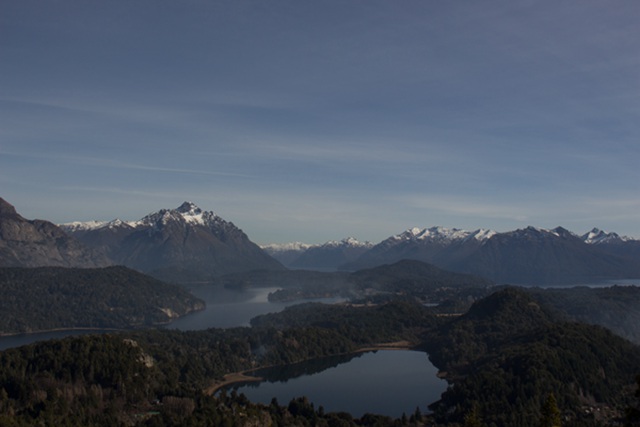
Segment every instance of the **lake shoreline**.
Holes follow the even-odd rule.
[[[123,332],[135,330],[135,329],[108,328],[88,327],[72,327],[70,328],[56,328],[40,330],[9,333],[0,332],[0,338],[16,337],[18,336],[27,335],[25,336],[31,335],[61,332],[86,331],[96,331],[96,333],[109,332]]]
[[[241,371],[230,373],[223,375],[222,379],[213,381],[211,385],[202,391],[208,395],[213,395],[220,390],[233,384],[251,382],[262,382],[264,378],[255,376],[247,375],[248,374],[262,369],[275,367],[279,365],[272,365],[268,366],[261,366]],[[326,357],[341,356],[385,350],[411,350],[420,351],[415,344],[408,341],[396,341],[398,342],[382,343],[357,349],[351,352],[343,353],[327,356]],[[309,360],[304,360],[296,363],[302,363]]]

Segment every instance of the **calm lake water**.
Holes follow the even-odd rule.
[[[207,309],[178,319],[165,327],[182,330],[200,330],[212,327],[225,328],[250,325],[250,319],[259,315],[281,311],[288,306],[305,302],[312,301],[327,303],[335,303],[345,300],[341,298],[328,298],[309,300],[301,300],[289,302],[268,302],[268,294],[280,288],[252,288],[241,290],[228,289],[220,286],[200,286],[189,289],[194,295],[204,300],[207,304]]]
[[[244,386],[239,390],[254,402],[270,403],[274,396],[284,406],[294,397],[307,396],[314,404],[316,408],[322,405],[326,411],[344,411],[358,417],[367,412],[399,417],[404,413],[411,415],[418,406],[424,413],[428,412],[427,406],[438,399],[447,386],[446,382],[436,377],[437,371],[424,352],[387,350],[361,354],[322,359],[258,372],[254,374],[269,380],[258,384],[252,383]],[[249,325],[249,320],[257,315],[281,311],[287,306],[306,301],[269,303],[267,295],[277,288],[254,288],[241,291],[209,286],[199,286],[191,289],[192,293],[206,301],[207,305],[205,310],[186,316],[173,322],[165,327],[182,330],[200,330],[212,327],[224,328]],[[104,330],[71,330],[12,336],[0,338],[0,350],[28,344],[37,341],[62,338],[66,336],[105,332]],[[313,301],[332,303],[341,301],[338,297]]]
[[[244,394],[252,401],[267,404],[275,397],[281,405],[287,405],[293,398],[305,396],[314,403],[315,409],[322,405],[327,412],[345,411],[358,418],[367,413],[374,413],[399,418],[404,412],[408,416],[414,413],[417,406],[424,414],[429,412],[428,405],[438,400],[447,387],[447,383],[436,376],[437,370],[430,362],[426,353],[406,350],[383,350],[354,355],[325,358],[288,366],[265,369],[252,373],[266,380],[259,383],[254,382],[228,387]]]
[[[281,311],[287,306],[312,300],[270,303],[267,295],[279,288],[253,288],[242,290],[233,290],[218,286],[209,286],[203,285],[189,288],[192,293],[205,301],[207,305],[206,309],[183,317],[166,326],[167,328],[183,330],[201,330],[213,327],[222,328],[241,326],[248,326],[251,318],[263,314]],[[29,334],[24,334],[0,338],[0,351],[9,348],[17,347],[39,341],[54,339],[59,339],[69,336],[106,332],[105,330],[97,329],[93,330],[67,330]],[[326,298],[313,300],[326,303],[334,303],[344,300],[339,298]]]

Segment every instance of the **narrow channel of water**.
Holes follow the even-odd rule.
[[[331,298],[272,303],[268,301],[268,294],[279,288],[252,288],[241,290],[228,289],[220,286],[199,285],[190,289],[192,294],[206,301],[206,308],[201,311],[184,316],[165,326],[170,329],[187,330],[201,330],[214,327],[219,328],[227,328],[241,326],[249,326],[250,319],[259,315],[269,313],[282,311],[286,306],[309,301],[315,301],[327,303],[334,303],[343,300],[339,298]],[[17,347],[39,341],[54,339],[59,339],[69,336],[82,335],[97,333],[111,332],[111,330],[98,329],[88,330],[75,330],[71,329],[56,331],[0,337],[0,350]]]

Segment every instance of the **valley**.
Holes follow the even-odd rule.
[[[0,424],[31,425],[46,420],[55,424],[160,426],[165,425],[270,425],[464,425],[471,416],[489,425],[537,426],[551,394],[568,425],[617,425],[634,404],[634,380],[640,361],[640,293],[636,284],[636,240],[594,230],[581,237],[561,228],[547,230],[530,228],[503,233],[440,228],[413,229],[375,245],[350,238],[321,245],[289,245],[282,259],[274,247],[262,249],[232,223],[186,202],[176,209],[164,209],[133,222],[75,223],[60,227],[43,220],[26,220],[2,199],[0,206],[0,271],[2,332],[11,334],[58,329],[78,330],[79,335],[26,344],[17,335],[19,347],[5,346],[0,355]],[[271,367],[280,372],[304,372],[334,366],[326,357],[348,357],[397,342],[404,342],[407,349],[418,350],[426,367],[434,366],[433,380],[440,384],[430,399],[415,401],[411,396],[426,394],[405,384],[409,395],[392,394],[402,410],[360,409],[314,403],[311,384],[302,386],[310,395],[272,399],[230,389],[211,396],[202,392],[231,374]],[[385,366],[423,366],[385,361],[360,378],[372,379]],[[573,286],[610,280],[611,286]],[[341,369],[360,370],[349,361]],[[336,387],[335,378],[320,388]],[[388,368],[391,376],[406,375]],[[429,383],[423,378],[416,387]]]

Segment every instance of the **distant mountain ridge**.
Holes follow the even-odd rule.
[[[468,231],[438,227],[426,229],[411,229],[383,241],[366,252],[353,262],[340,267],[349,270],[356,270],[406,259],[414,259],[424,261],[452,271],[478,275],[500,283],[529,284],[556,284],[585,282],[608,279],[640,278],[640,242],[629,239],[615,239],[615,233],[588,233],[581,237],[561,227],[550,230],[530,226],[523,229],[500,233],[488,230]],[[611,247],[612,242],[623,244]]]
[[[30,221],[22,218],[10,204],[0,198],[0,266],[39,266],[100,267],[113,264],[121,264],[164,280],[179,281],[207,281],[226,274],[263,269],[278,270],[289,268],[329,271],[338,269],[352,271],[394,263],[405,259],[423,261],[454,272],[478,275],[498,283],[527,284],[541,285],[587,283],[610,279],[640,279],[640,241],[597,229],[579,236],[559,226],[552,230],[533,227],[504,232],[482,229],[471,231],[445,227],[411,228],[375,244],[350,238],[318,245],[295,244],[258,246],[250,240],[242,230],[210,211],[204,211],[191,202],[185,202],[176,209],[164,209],[151,213],[137,221],[77,222],[57,226],[47,221],[37,220]]]
[[[369,244],[356,258],[331,267],[342,270],[353,271],[397,262],[404,259],[423,261],[455,272],[479,275],[500,283],[527,284],[539,284],[543,285],[584,283],[610,279],[623,279],[640,278],[640,241],[596,228],[582,235],[578,235],[564,228],[545,229],[532,226],[502,233],[487,229],[471,231],[436,226],[428,228],[413,227],[373,245]],[[330,243],[322,245],[276,245],[264,248],[290,268],[312,268],[316,266],[329,264],[317,253],[319,247],[332,247]],[[288,248],[287,259],[281,258],[277,248]]]
[[[117,220],[106,223],[80,223],[76,222],[62,225],[64,229],[86,245],[103,251],[115,262],[166,280],[183,281],[206,281],[220,275],[257,269],[284,269],[282,265],[263,251],[254,243],[250,241],[246,234],[232,223],[223,219],[211,211],[204,211],[191,202],[185,202],[176,209],[164,209],[151,213],[137,221],[128,222]]]
[[[621,236],[614,232],[606,232],[597,228],[593,228],[591,231],[581,236],[582,240],[589,244],[617,243],[622,242],[633,241],[630,237],[625,236]]]
[[[353,237],[348,237],[341,240],[332,240],[322,244],[311,245],[298,242],[266,245],[262,246],[265,251],[278,260],[284,265],[289,268],[298,269],[305,269],[331,271],[337,270],[340,265],[353,261],[375,245],[369,241],[362,242]]]

